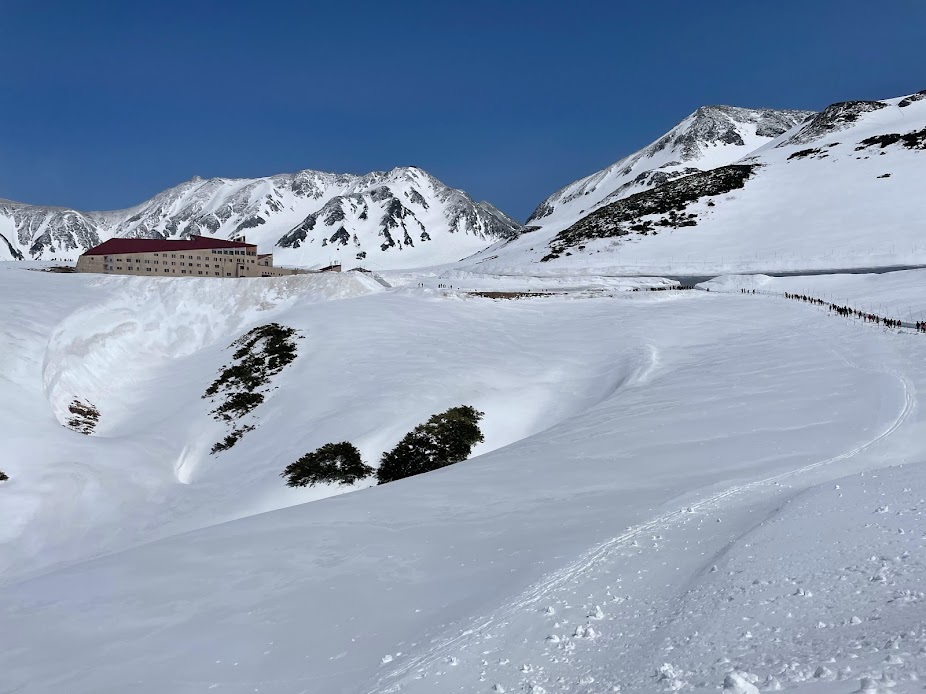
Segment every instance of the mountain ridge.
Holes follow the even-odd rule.
[[[89,211],[0,200],[0,232],[11,257],[71,259],[108,238],[184,238],[196,233],[227,238],[246,234],[266,252],[279,252],[289,264],[310,265],[332,261],[332,250],[352,250],[343,261],[366,262],[381,268],[454,261],[497,241],[517,235],[520,224],[491,204],[476,203],[466,192],[451,188],[418,167],[397,167],[360,175],[331,173],[310,169],[258,178],[192,177],[136,205],[119,210]],[[334,227],[323,223],[316,234],[306,234],[297,245],[282,242],[327,206],[342,206],[350,196],[366,205],[367,216],[336,220],[348,223]],[[413,218],[421,229],[413,241],[404,221]],[[393,228],[402,228],[399,241],[392,237]]]

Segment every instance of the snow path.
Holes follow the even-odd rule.
[[[903,377],[894,374],[903,386],[903,405],[896,417],[887,427],[872,439],[841,454],[793,470],[741,485],[737,485],[692,503],[683,508],[663,514],[633,527],[593,548],[577,560],[550,574],[516,598],[490,615],[475,620],[469,627],[423,654],[406,660],[401,666],[387,673],[368,693],[406,691],[407,682],[402,681],[411,673],[423,673],[447,661],[460,651],[473,650],[493,631],[491,638],[506,638],[499,635],[518,616],[530,610],[562,589],[593,570],[616,560],[618,551],[645,535],[670,528],[687,515],[720,509],[731,497],[749,494],[829,465],[855,457],[893,434],[908,418],[916,404],[913,386]],[[850,365],[856,366],[836,350],[830,350]]]

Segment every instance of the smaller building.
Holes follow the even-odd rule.
[[[84,252],[78,260],[76,271],[103,274],[184,277],[255,277],[300,274],[299,270],[274,268],[272,254],[263,254],[258,257],[256,244],[193,235],[189,238],[177,240],[167,239],[114,238]]]

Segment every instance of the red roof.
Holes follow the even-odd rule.
[[[120,238],[112,238],[97,246],[87,250],[83,255],[110,255],[167,251],[189,251],[207,249],[255,248],[256,244],[232,241],[215,238],[194,235],[189,239],[178,240],[164,239]]]

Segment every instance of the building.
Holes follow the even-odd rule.
[[[299,270],[273,267],[272,253],[258,256],[256,245],[240,241],[233,241],[194,235],[188,239],[176,240],[129,238],[114,238],[84,252],[79,259],[76,268],[78,272],[125,275],[186,277],[256,277],[301,274]]]

